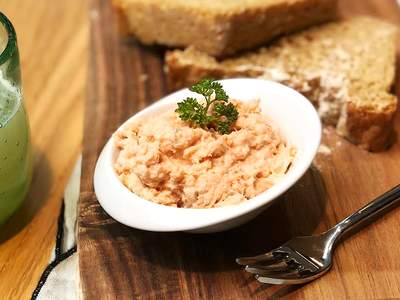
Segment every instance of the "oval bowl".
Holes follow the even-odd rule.
[[[230,98],[242,101],[260,99],[260,106],[262,111],[272,122],[289,145],[297,149],[295,160],[286,175],[277,183],[273,187],[253,198],[238,204],[216,208],[197,209],[191,208],[178,208],[161,205],[144,199],[133,193],[121,183],[113,168],[113,164],[116,155],[112,136],[107,142],[98,159],[94,175],[94,189],[99,202],[105,211],[114,219],[130,227],[144,230],[161,232],[184,231],[203,233],[223,231],[240,225],[252,219],[268,207],[275,199],[281,195],[297,182],[310,166],[319,146],[321,137],[321,124],[319,116],[310,101],[293,89],[278,83],[260,79],[238,78],[220,81]],[[163,111],[174,108],[177,102],[189,96],[197,95],[184,88],[161,99],[133,116],[122,124],[120,128],[138,118],[154,116]]]

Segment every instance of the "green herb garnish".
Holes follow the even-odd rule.
[[[238,112],[236,108],[233,104],[228,102],[228,96],[220,83],[212,79],[204,79],[190,87],[190,91],[200,94],[205,98],[206,102],[204,105],[200,103],[195,98],[189,97],[178,103],[178,107],[175,111],[179,114],[179,117],[183,120],[197,125],[204,129],[214,129],[221,134],[227,134],[231,132],[231,126],[238,118]]]

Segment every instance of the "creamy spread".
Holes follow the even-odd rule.
[[[179,119],[173,109],[150,119],[143,118],[128,124],[114,136],[117,153],[114,168],[122,183],[134,193],[148,200],[169,206],[191,208],[209,208],[240,203],[254,197],[270,188],[286,174],[297,152],[285,142],[266,116],[261,113],[258,100],[251,102],[234,102],[239,112],[239,116],[231,133],[225,135],[191,126]]]

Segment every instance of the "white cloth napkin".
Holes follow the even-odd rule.
[[[79,198],[81,167],[81,158],[79,158],[74,168],[73,172],[64,192],[64,204],[59,219],[57,238],[55,242],[55,247],[51,256],[49,265],[44,272],[32,296],[32,299],[47,300],[71,300],[80,299],[79,277],[78,262],[78,257],[76,251],[76,236],[77,228],[76,224],[77,216],[77,205]]]

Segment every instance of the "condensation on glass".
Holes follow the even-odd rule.
[[[11,23],[4,14],[0,13],[0,225],[3,223],[16,211],[23,201],[28,191],[32,175],[32,161],[29,124],[24,105],[22,96],[19,55],[15,31]]]

